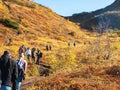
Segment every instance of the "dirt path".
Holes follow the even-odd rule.
[[[32,78],[28,80],[22,82],[21,90],[25,90],[28,86],[29,87],[37,82],[38,82],[42,81],[46,79],[47,78],[43,76],[50,76],[49,75],[49,69],[52,67],[48,66],[47,66],[43,64],[39,64],[41,65],[37,65],[39,66],[40,74],[41,75],[43,75],[41,76]]]
[[[23,82],[21,88],[21,90],[26,90],[27,87],[29,87],[35,83],[41,81],[45,80],[45,77],[43,77],[39,76],[41,77],[36,77]]]

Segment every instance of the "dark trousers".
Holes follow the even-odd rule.
[[[30,60],[30,55],[27,55],[27,58],[29,62]]]
[[[40,64],[40,58],[37,58],[36,64]]]

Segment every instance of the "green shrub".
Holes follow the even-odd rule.
[[[69,32],[68,34],[72,36],[75,36],[75,32]]]
[[[16,29],[18,30],[19,28],[19,24],[15,22],[10,19],[0,19],[0,23],[1,23],[6,26],[11,28]]]

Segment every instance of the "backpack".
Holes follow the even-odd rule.
[[[41,53],[43,52],[40,52],[40,56],[41,58],[43,54]]]
[[[38,58],[42,58],[42,54],[43,56],[42,52],[38,52],[37,54]]]
[[[22,54],[20,53],[25,53],[25,49],[22,47],[19,48],[19,53]]]
[[[22,49],[22,53],[26,52],[25,51],[23,47]]]

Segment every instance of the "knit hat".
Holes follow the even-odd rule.
[[[4,50],[4,55],[9,55],[10,53],[10,51],[6,50],[5,52]]]

